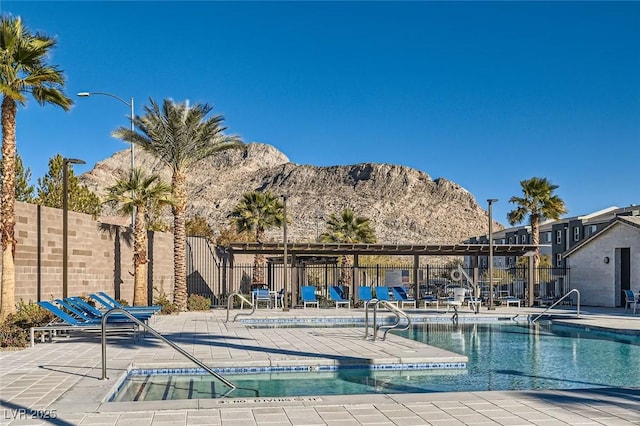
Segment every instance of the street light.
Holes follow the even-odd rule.
[[[488,236],[489,240],[489,263],[488,267],[489,281],[490,285],[489,286],[490,293],[489,298],[489,305],[488,309],[491,310],[495,309],[493,305],[494,301],[493,288],[493,246],[492,223],[492,204],[498,201],[498,199],[487,199],[488,204],[489,226]]]
[[[134,132],[134,98],[132,97],[129,102],[118,96],[110,93],[104,92],[78,92],[77,95],[79,97],[88,97],[94,95],[100,95],[107,96],[113,98],[130,107],[131,119],[130,128],[131,132]],[[130,166],[131,172],[133,172],[135,165],[134,143],[131,143],[130,150]],[[133,211],[131,217],[131,225],[133,230],[135,222],[135,211]]]
[[[283,311],[289,311],[287,290],[288,284],[288,263],[287,240],[287,210],[286,208],[287,196],[283,194],[283,214],[284,218],[283,227],[283,238],[284,242],[283,257],[284,272],[283,289]]]
[[[68,164],[85,164],[85,161],[73,158],[63,158],[63,236],[63,245],[62,249],[63,253],[63,298],[68,298]]]

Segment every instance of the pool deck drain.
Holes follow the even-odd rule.
[[[105,403],[103,399],[131,365],[188,367],[189,361],[160,341],[149,335],[136,344],[128,338],[109,337],[107,352],[109,380],[101,380],[101,355],[99,337],[62,338],[21,351],[0,352],[0,399],[2,424],[44,424],[47,416],[56,416],[55,423],[75,425],[102,424],[122,425],[199,424],[227,425],[308,424],[541,424],[583,424],[640,425],[640,389],[602,389],[555,391],[450,392],[445,393],[268,398],[229,400],[190,400],[135,403]],[[158,317],[151,325],[162,334],[207,364],[220,367],[298,365],[339,365],[346,360],[373,360],[380,364],[441,359],[444,354],[428,349],[427,345],[393,336],[386,342],[365,340],[353,333],[364,330],[344,328],[314,329],[251,329],[240,323],[223,323],[225,311],[215,311]],[[597,327],[613,327],[637,332],[640,328],[640,316],[623,315],[621,310],[600,310],[595,313],[583,312],[583,318],[576,322]],[[286,313],[262,309],[257,315],[266,318],[337,316],[363,316],[362,311],[309,309]],[[534,309],[505,309],[495,313],[504,316],[541,312]],[[418,315],[442,318],[443,314],[422,311]]]

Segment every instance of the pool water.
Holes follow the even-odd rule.
[[[557,325],[495,322],[491,323],[424,323],[398,334],[424,343],[468,356],[467,370],[408,371],[344,370],[329,372],[242,374],[224,376],[241,388],[229,393],[230,397],[256,396],[255,390],[263,397],[338,395],[382,393],[410,393],[456,391],[551,389],[610,387],[640,387],[640,337],[605,333]],[[165,376],[144,375],[130,376],[112,401],[214,398],[226,395],[228,390],[207,375],[177,375]]]
[[[531,389],[560,389],[606,387],[640,387],[640,337],[589,330],[566,326],[547,324],[488,324],[484,323],[434,324],[426,323],[400,334],[412,339],[468,356],[468,374],[464,376],[446,377],[433,377],[421,387],[426,391],[526,390]]]

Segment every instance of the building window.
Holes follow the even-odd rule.
[[[559,253],[557,254],[556,255],[556,266],[558,267],[562,267],[562,255],[563,254]]]
[[[527,242],[526,239],[527,241],[527,236],[528,235],[524,234],[522,235],[521,236],[521,244],[525,244]]]
[[[595,225],[590,225],[589,227],[589,231],[590,235],[593,235],[597,230],[597,226]]]
[[[552,232],[546,232],[545,235],[545,242],[550,243],[551,243],[552,239]]]
[[[557,230],[556,233],[556,244],[561,244],[562,242],[562,232],[561,230]]]
[[[574,241],[579,241],[580,239],[580,229],[577,225],[573,230],[574,230]]]

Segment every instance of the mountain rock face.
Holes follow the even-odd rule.
[[[379,243],[400,244],[457,244],[470,237],[487,233],[487,213],[478,204],[472,194],[453,182],[442,178],[432,179],[428,174],[405,166],[367,163],[345,166],[318,167],[291,163],[285,155],[270,145],[251,143],[243,150],[232,150],[220,153],[199,163],[188,172],[189,215],[197,214],[206,218],[214,230],[218,231],[228,225],[228,215],[244,193],[255,190],[268,191],[287,196],[287,212],[290,219],[288,233],[290,241],[315,241],[317,234],[325,230],[325,218],[349,206],[358,215],[370,218],[375,229]],[[124,150],[97,164],[94,169],[80,176],[81,182],[100,195],[119,177],[124,177],[128,172],[130,163],[129,150]],[[136,165],[158,174],[166,182],[171,183],[170,169],[138,148],[136,152]],[[282,241],[282,230],[271,230],[266,235],[274,241]],[[114,214],[105,208],[105,215]],[[166,219],[170,223],[170,211]]]

